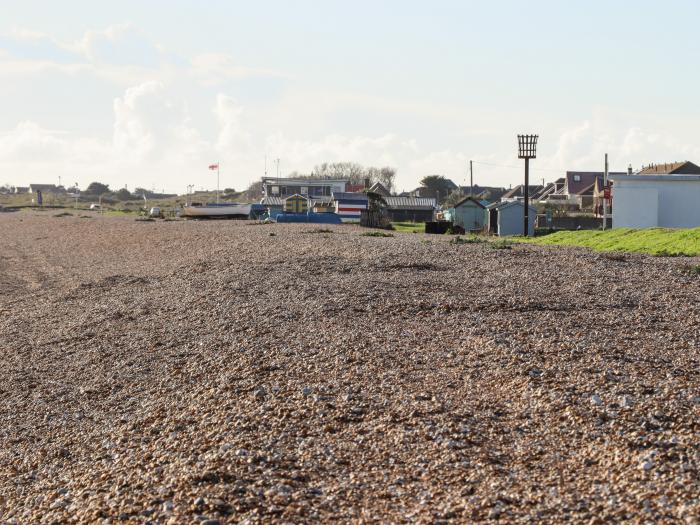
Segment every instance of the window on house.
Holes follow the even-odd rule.
[[[574,175],[573,179],[574,179],[575,182],[580,182],[581,180],[581,179],[580,175]]]

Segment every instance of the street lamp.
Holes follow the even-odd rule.
[[[524,196],[524,230],[523,234],[526,238],[529,233],[529,160],[536,158],[536,150],[538,135],[518,135],[518,158],[525,159],[525,182],[523,194]]]

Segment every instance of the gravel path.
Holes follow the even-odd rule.
[[[699,260],[599,255],[584,250],[521,246],[496,250],[489,244],[451,244],[446,236],[399,234],[392,238],[363,237],[358,227],[332,226],[333,233],[311,233],[317,225],[253,225],[240,222],[137,222],[130,218],[55,217],[49,212],[0,213],[0,523],[221,523],[494,522],[511,523],[696,522],[700,517],[700,278],[683,270]]]

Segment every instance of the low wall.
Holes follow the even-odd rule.
[[[549,228],[557,230],[596,230],[602,228],[602,218],[581,216],[581,217],[574,216],[572,217],[552,217],[551,223],[548,223],[545,215],[537,215],[537,228]],[[611,220],[608,220],[608,227],[610,227]]]

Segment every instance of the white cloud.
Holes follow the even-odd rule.
[[[154,185],[181,192],[188,183],[211,187],[213,179],[205,167],[212,162],[222,161],[222,185],[240,188],[263,174],[263,157],[280,158],[282,173],[307,172],[321,162],[352,161],[370,166],[392,166],[398,168],[398,188],[411,189],[427,174],[443,174],[462,184],[467,180],[469,158],[496,166],[476,164],[475,182],[484,185],[506,185],[519,181],[523,170],[515,157],[514,133],[503,135],[503,128],[517,128],[529,116],[509,116],[481,108],[455,107],[443,101],[425,98],[415,100],[305,86],[300,81],[262,67],[242,67],[228,53],[200,53],[190,59],[173,56],[141,30],[126,23],[88,32],[73,41],[61,41],[42,33],[19,29],[6,36],[16,45],[0,50],[0,74],[5,84],[30,75],[38,96],[50,96],[57,74],[109,80],[109,97],[113,99],[113,120],[98,121],[91,127],[105,130],[102,139],[71,129],[71,119],[42,119],[10,121],[0,139],[0,170],[12,174],[16,184],[45,180],[48,174],[75,177],[83,185],[100,178],[115,185]],[[612,169],[624,169],[630,161],[637,168],[643,163],[687,159],[700,161],[700,137],[692,125],[671,126],[605,110],[595,110],[579,120],[542,126],[538,159],[533,164],[533,179],[555,179],[568,169],[602,170],[604,152],[610,154]],[[255,88],[272,86],[285,86],[261,102]],[[246,83],[246,89],[236,89],[243,79],[254,79],[261,84]]]
[[[227,81],[231,80],[256,77],[285,78],[281,73],[269,69],[244,67],[237,64],[230,55],[223,53],[205,53],[194,56],[191,62],[190,74],[203,84],[209,86],[219,85]]]

